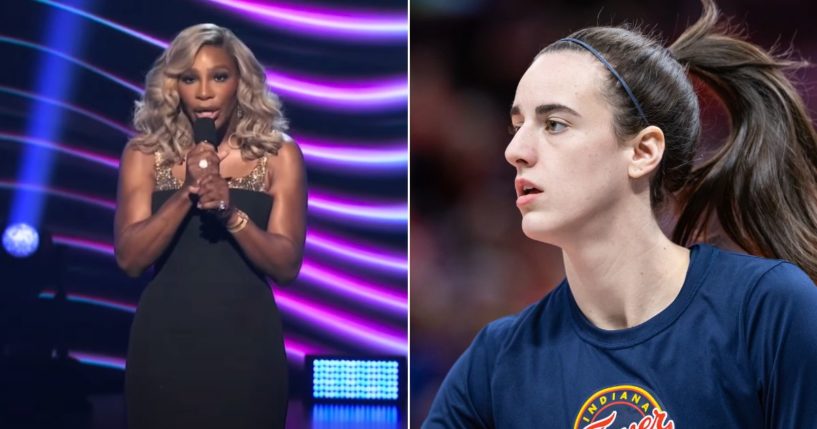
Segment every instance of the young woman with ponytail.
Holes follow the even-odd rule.
[[[515,184],[524,233],[532,239],[559,246],[563,252],[567,278],[545,298],[520,313],[488,324],[450,371],[423,427],[512,428],[552,427],[581,429],[708,428],[798,428],[817,423],[817,289],[812,280],[817,278],[817,138],[804,104],[783,71],[800,64],[780,59],[721,27],[713,1],[704,0],[704,15],[668,48],[632,29],[603,27],[583,29],[542,49],[519,82],[511,112],[514,134],[505,155],[517,172]],[[721,149],[703,162],[695,151],[701,131],[699,102],[690,76],[709,86],[722,100],[730,116],[731,133]],[[750,256],[692,242],[712,236],[712,225],[719,225],[732,245]],[[670,205],[678,209],[678,221],[671,239],[663,234],[655,212]]]

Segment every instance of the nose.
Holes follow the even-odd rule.
[[[527,136],[524,129],[520,128],[514,135],[505,150],[505,158],[514,168],[527,167],[532,166],[536,161],[536,153],[534,149],[534,140],[531,136]]]
[[[213,98],[213,92],[208,81],[206,79],[202,79],[199,84],[196,94],[197,99],[202,100],[207,100]]]

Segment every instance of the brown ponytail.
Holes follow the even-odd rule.
[[[667,145],[659,167],[651,179],[651,203],[655,209],[664,201],[667,194],[675,195],[680,202],[680,216],[671,239],[686,246],[701,235],[714,214],[727,234],[741,248],[755,255],[786,259],[797,264],[817,282],[817,137],[802,100],[783,71],[804,64],[781,59],[744,40],[719,23],[719,15],[713,0],[702,0],[704,13],[669,49],[632,29],[616,27],[596,27],[580,30],[568,36],[587,43],[602,54],[627,84],[643,109],[647,122],[662,129]],[[701,127],[699,100],[688,74],[697,76],[723,100],[731,119],[731,134],[722,147],[712,158],[693,168]],[[644,121],[619,82],[610,74],[604,94],[613,108],[615,132],[620,141],[644,129]],[[563,39],[548,46],[539,53],[567,50],[587,52],[583,48]]]
[[[715,91],[728,111],[731,122],[731,134],[718,152],[692,171],[685,187],[679,195],[682,209],[672,240],[687,245],[705,226],[714,213],[725,231],[734,242],[750,253],[762,256],[786,259],[801,266],[813,279],[817,279],[817,137],[803,101],[783,71],[804,64],[777,58],[760,48],[737,37],[718,22],[718,12],[712,0],[704,0],[704,15],[669,47],[673,57]]]

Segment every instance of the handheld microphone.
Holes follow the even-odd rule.
[[[215,122],[212,118],[202,117],[196,119],[193,124],[193,135],[195,143],[210,143],[214,148],[218,146],[218,140]]]

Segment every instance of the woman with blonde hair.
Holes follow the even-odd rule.
[[[267,90],[264,70],[249,49],[230,30],[211,24],[201,24],[184,29],[161,55],[147,75],[144,96],[137,104],[133,122],[137,133],[128,143],[122,155],[115,222],[116,263],[128,274],[136,277],[153,265],[153,278],[143,293],[132,325],[126,372],[126,398],[130,429],[171,427],[256,428],[284,427],[287,404],[287,366],[280,316],[265,276],[281,284],[295,279],[301,266],[305,236],[306,192],[304,162],[298,146],[283,133],[286,126],[278,98]],[[206,143],[195,142],[193,128],[209,122],[211,129]]]
[[[497,320],[483,329],[449,372],[423,426],[427,428],[497,428],[650,429],[728,428],[759,429],[808,427],[817,422],[817,290],[812,280],[817,276],[817,137],[803,102],[783,71],[797,64],[777,58],[721,27],[714,2],[704,0],[704,15],[667,48],[635,30],[617,27],[597,27],[580,30],[543,48],[520,79],[510,113],[514,134],[504,154],[516,172],[515,189],[525,235],[562,248],[566,277],[549,295],[516,315]],[[731,133],[720,150],[695,166],[701,127],[699,102],[689,73],[710,87],[722,99],[730,117]],[[672,240],[663,233],[654,211],[674,198],[681,212]],[[727,251],[694,241],[718,223],[734,246],[752,255]]]

